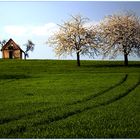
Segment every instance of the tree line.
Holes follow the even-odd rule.
[[[47,42],[48,46],[54,47],[54,50],[57,56],[67,55],[71,55],[76,52],[77,60],[77,65],[80,66],[80,56],[83,55],[90,55],[88,56],[93,57],[96,55],[102,55],[104,59],[104,57],[114,58],[121,54],[124,56],[124,65],[128,67],[128,57],[130,54],[134,56],[140,56],[140,19],[135,13],[126,11],[124,12],[118,13],[107,16],[100,22],[96,25],[88,25],[89,19],[84,17],[80,15],[73,16],[72,15],[70,20],[66,21],[61,25],[57,25],[59,26],[59,31],[55,33],[51,36]]]

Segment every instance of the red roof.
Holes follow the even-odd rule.
[[[14,47],[16,49],[22,50],[20,51],[24,52],[20,47],[19,45],[15,43],[12,39],[9,39],[8,43],[7,41],[6,44],[2,47],[1,51],[6,50],[8,50],[6,48],[10,46],[12,43]]]

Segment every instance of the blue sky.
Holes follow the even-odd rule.
[[[65,20],[69,19],[70,15],[73,15],[80,14],[84,16],[89,18],[91,23],[92,22],[94,23],[98,22],[104,18],[104,16],[117,12],[124,10],[131,10],[135,12],[136,14],[140,16],[140,3],[139,1],[135,2],[128,1],[124,2],[118,1],[119,2],[111,1],[108,2],[104,1],[17,1],[13,2],[7,1],[4,2],[0,1],[0,40],[12,38],[16,43],[20,45],[23,50],[26,49],[24,45],[28,39],[30,39],[36,44],[35,49],[34,51],[29,53],[31,59],[57,59],[57,58],[54,53],[52,48],[48,47],[45,43],[50,35],[51,35],[58,29],[57,24],[61,24]],[[68,56],[67,58],[63,57],[60,59],[75,59],[75,55],[74,53],[73,57]],[[82,57],[82,59],[88,59],[88,57]],[[135,59],[139,60],[139,58],[135,58],[131,57],[131,59]],[[100,59],[98,56],[96,59]],[[118,58],[121,59],[121,57]],[[1,58],[1,53],[0,56]]]

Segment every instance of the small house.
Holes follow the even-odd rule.
[[[18,46],[20,45],[17,45],[12,39],[8,39],[10,40],[4,45],[3,45],[1,50],[2,52],[2,58],[5,59],[22,59],[22,53],[24,53],[24,51]]]

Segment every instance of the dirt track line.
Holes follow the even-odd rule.
[[[103,106],[105,106],[115,102],[125,97],[135,89],[139,86],[140,86],[140,78],[139,81],[132,87],[127,90],[127,91],[120,95],[115,97],[116,98],[112,98],[112,99],[102,103],[92,106],[84,108],[81,110],[78,109],[74,111],[68,112],[69,113],[62,115],[64,116],[57,116],[53,118],[49,118],[49,120],[44,121],[37,123],[33,123],[35,124],[31,125],[36,127],[38,125],[49,124],[59,121],[66,119],[73,116],[81,113],[85,111],[89,111],[88,110]],[[17,132],[21,133],[25,133],[26,131],[26,127],[24,126],[20,126],[22,127],[19,127],[16,129],[9,130],[11,131],[5,135],[9,135]],[[39,130],[41,131],[46,128],[42,128],[42,129]]]
[[[88,101],[93,99],[94,98],[95,98],[113,89],[122,84],[127,80],[128,76],[128,75],[127,73],[124,77],[123,79],[122,77],[122,80],[116,84],[110,87],[109,88],[102,91],[96,94],[92,95],[89,96],[84,98],[84,99],[77,101],[67,104],[65,105],[73,105],[79,103]]]
[[[2,125],[6,123],[10,123],[8,122],[19,120],[25,117],[26,116],[33,115],[39,113],[43,113],[45,111],[43,110],[39,110],[34,112],[33,112],[21,115],[16,116],[12,118],[5,118],[1,120],[0,121],[0,125]]]
[[[93,99],[94,98],[95,98],[107,92],[120,85],[126,81],[128,77],[127,73],[122,79],[121,81],[114,85],[106,89],[105,90],[94,95],[92,95],[83,99],[83,100],[78,101],[68,104],[64,104],[67,105],[74,105],[79,103],[86,102]],[[0,121],[0,125],[2,125],[6,123],[10,123],[8,122],[19,120],[27,116],[34,115],[39,113],[43,113],[51,109],[44,109],[45,110],[40,110],[33,112],[32,112],[25,114],[20,115],[10,118],[5,118],[1,120]],[[54,107],[54,108],[58,108],[59,107]],[[53,109],[52,107],[51,110],[52,109]]]
[[[105,106],[117,101],[121,99],[126,96],[136,88],[140,85],[140,79],[133,87],[128,89],[127,91],[120,95],[115,97],[116,98],[112,98],[112,99],[105,102],[101,103],[100,104],[88,107],[85,108],[81,110],[77,110],[69,112],[68,113],[63,115],[64,116],[57,116],[53,118],[50,118],[50,120],[39,122],[41,123],[36,123],[32,126],[40,125],[45,123],[49,124],[54,122],[66,119],[69,117],[74,116],[72,115],[76,115],[85,111],[95,108],[99,107],[104,105]]]
[[[140,83],[137,83],[136,86],[133,87],[127,91],[127,94],[125,92],[124,94],[120,96],[120,95],[115,98],[113,98],[113,99],[106,102],[101,103],[97,105],[92,106],[84,108],[85,109],[79,110],[80,109],[70,112],[69,111],[66,115],[65,113],[64,116],[56,116],[56,118],[51,118],[47,121],[44,123],[47,123],[48,125],[48,123],[60,120],[65,119],[73,115],[75,115],[83,112],[90,109],[95,108],[100,106],[105,105],[112,103],[116,100],[118,100],[125,96],[130,92],[137,87]],[[107,91],[111,90],[116,87],[120,85],[125,81],[126,81],[126,80],[128,76],[127,74],[124,79],[119,83],[113,86],[108,89],[104,90],[104,92],[109,92]],[[39,125],[39,123],[35,123],[35,125]]]
[[[116,98],[113,98],[110,100],[106,102],[100,104],[99,106],[105,105],[103,106],[110,104],[119,100],[126,96],[130,93],[136,88],[140,85],[140,79],[133,87],[128,89],[127,91],[122,94],[119,94],[121,95],[114,97]]]
[[[48,124],[63,120],[73,116],[81,113],[88,110],[96,108],[101,106],[105,106],[117,101],[121,99],[126,96],[136,88],[140,85],[140,79],[135,85],[127,90],[127,91],[120,95],[115,97],[116,98],[112,98],[112,99],[102,103],[99,103],[99,104],[84,108],[80,110],[81,109],[78,109],[73,111],[67,112],[69,113],[64,114],[61,116],[57,116],[53,118],[48,118],[50,119],[39,122],[33,124],[32,126],[42,125],[44,124]],[[7,134],[9,135],[13,133],[19,132],[22,133],[26,132],[26,127],[24,126],[22,126],[15,129],[13,129]],[[43,130],[42,128],[41,130]]]
[[[8,80],[0,83],[0,85],[8,84],[6,83],[12,82],[18,79],[14,79],[10,80],[11,79]]]

